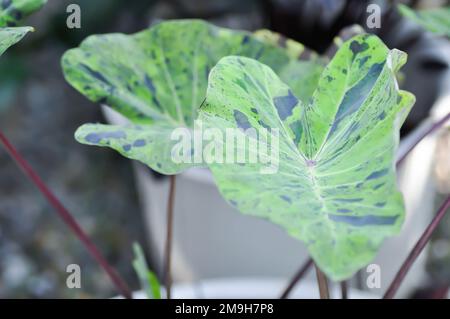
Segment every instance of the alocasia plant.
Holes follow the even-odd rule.
[[[406,61],[406,54],[397,50],[389,50],[378,37],[369,35],[359,35],[344,43],[322,73],[318,85],[310,101],[302,101],[296,97],[291,88],[280,79],[272,69],[253,59],[234,56],[224,58],[211,70],[206,99],[199,111],[204,126],[225,130],[229,128],[256,129],[270,128],[279,130],[279,165],[277,173],[269,175],[261,174],[263,163],[210,163],[210,168],[222,194],[229,202],[243,213],[268,219],[286,229],[289,234],[303,241],[317,265],[333,280],[344,280],[372,260],[384,239],[399,232],[404,218],[403,196],[397,191],[394,160],[399,137],[399,129],[414,102],[414,97],[410,93],[399,90],[395,74]]]
[[[398,6],[400,13],[413,21],[417,23],[429,31],[439,35],[445,36],[450,38],[450,6],[441,8],[421,10],[413,10],[405,5],[399,4]]]
[[[192,128],[198,109],[205,97],[208,75],[213,66],[224,56],[235,54],[254,58],[270,66],[290,83],[297,94],[304,96],[311,94],[312,90],[299,83],[298,78],[308,79],[315,86],[323,66],[319,63],[303,71],[298,58],[285,48],[260,40],[251,33],[220,28],[199,20],[175,20],[157,24],[149,29],[133,35],[113,34],[88,37],[80,47],[67,52],[61,60],[65,76],[69,83],[93,101],[111,106],[123,115],[133,124],[127,127],[110,125],[88,124],[81,127],[76,133],[77,140],[86,144],[111,147],[127,157],[141,161],[160,173],[167,174],[176,174],[194,165],[190,163],[174,163],[171,158],[171,151],[176,141],[171,141],[171,134],[176,127]],[[304,46],[297,44],[297,52],[300,56]],[[300,76],[294,78],[291,70],[296,70]]]

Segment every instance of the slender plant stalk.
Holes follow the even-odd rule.
[[[438,121],[433,124],[426,130],[412,143],[410,147],[398,160],[396,164],[397,168],[400,166],[407,156],[415,147],[420,142],[427,136],[435,131],[441,127],[448,121],[450,120],[450,113],[448,113],[448,114]]]
[[[313,265],[313,261],[311,258],[307,258],[309,259],[303,264],[299,270],[294,276],[287,287],[286,287],[284,291],[280,297],[280,299],[284,299],[288,298],[289,295],[295,286],[298,281],[302,278],[311,267]]]
[[[132,298],[131,291],[119,275],[108,263],[94,244],[69,212],[46,185],[30,165],[20,154],[9,141],[4,134],[0,130],[0,140],[10,156],[26,175],[35,185],[46,199],[50,205],[54,208],[62,220],[81,242],[92,256],[105,271],[116,288],[125,298],[130,299]]]
[[[417,145],[427,136],[443,126],[446,122],[450,120],[450,112],[439,121],[438,121],[431,125],[429,129],[424,131],[412,144],[411,142],[410,148],[397,160],[396,165],[397,169],[405,159],[415,147]],[[309,268],[312,266],[313,262],[310,257],[301,267],[297,274],[292,278],[287,287],[281,298],[288,295],[289,293],[302,278]],[[303,271],[304,267],[306,269]]]
[[[346,282],[345,280],[340,283],[341,293],[341,298],[344,299],[348,299],[348,293],[347,280]]]
[[[171,299],[171,287],[172,283],[171,270],[171,257],[172,253],[173,231],[173,216],[176,183],[176,176],[171,174],[170,179],[170,185],[168,201],[167,208],[167,233],[165,251],[165,274],[164,274],[167,299]]]
[[[399,270],[394,279],[387,290],[383,298],[386,299],[392,299],[395,295],[403,280],[407,274],[409,270],[424,248],[429,241],[433,233],[443,218],[450,207],[450,194],[439,209],[436,215],[426,229],[416,244]]]
[[[316,272],[318,286],[320,295],[320,299],[328,299],[330,298],[329,294],[328,285],[328,281],[326,276],[314,262],[314,264]]]

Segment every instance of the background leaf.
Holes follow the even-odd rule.
[[[279,153],[263,155],[258,163],[211,163],[210,167],[221,192],[226,199],[243,213],[268,219],[286,229],[289,234],[303,241],[317,264],[333,281],[346,279],[372,260],[385,237],[398,233],[404,217],[403,201],[396,184],[394,157],[399,137],[399,129],[414,101],[413,95],[398,89],[395,73],[406,60],[406,54],[396,50],[391,51],[375,36],[359,35],[344,43],[322,74],[318,86],[309,104],[303,104],[270,68],[254,60],[241,57],[227,57],[221,60],[211,72],[206,101],[199,112],[205,126],[222,129],[224,135],[226,128],[279,129]],[[279,169],[273,174],[262,174],[270,162],[275,163],[279,155],[279,164],[271,167]],[[235,151],[257,152],[255,148],[248,149],[235,145]],[[268,139],[261,144],[271,150],[276,146]],[[255,138],[247,134],[248,141]],[[247,79],[238,85],[240,79]]]
[[[150,299],[161,299],[160,284],[156,276],[153,272],[149,270],[142,247],[137,243],[133,243],[133,250],[135,255],[135,259],[133,261],[133,266],[138,276],[141,283],[142,288],[145,292],[149,300]]]
[[[0,26],[7,26],[11,27],[15,26],[22,20],[34,12],[40,9],[48,0],[2,0],[0,3]]]
[[[414,10],[405,5],[399,4],[398,7],[401,14],[415,22],[420,25],[427,30],[439,35],[450,37],[450,7],[438,8],[434,9],[418,10]]]
[[[15,28],[0,28],[0,55],[1,55],[11,46],[15,44],[21,40],[28,32],[33,31],[33,28],[29,27],[17,27]]]
[[[79,48],[68,51],[62,59],[62,65],[67,81],[92,101],[108,105],[124,115],[135,126],[121,128],[127,137],[119,141],[109,138],[107,132],[117,129],[106,126],[83,126],[76,134],[77,140],[86,144],[112,147],[131,159],[140,160],[162,174],[174,174],[184,170],[187,166],[173,163],[167,152],[155,145],[150,150],[151,141],[158,139],[160,145],[171,146],[170,130],[179,127],[192,128],[199,107],[203,101],[205,96],[209,71],[223,56],[234,54],[256,58],[286,77],[293,85],[293,89],[302,94],[310,94],[311,90],[305,90],[290,73],[284,71],[286,67],[302,68],[284,48],[258,40],[251,33],[220,28],[199,20],[174,20],[158,24],[149,29],[133,35],[113,34],[88,37]],[[135,151],[131,142],[137,130],[143,130],[148,146]],[[312,78],[318,80],[317,71],[321,66],[315,68],[305,68],[303,76],[312,71]],[[104,130],[105,134],[98,140],[85,138]],[[160,127],[164,128],[157,136],[153,135]],[[146,152],[152,156],[142,156],[141,151]],[[124,144],[132,146],[124,150]]]

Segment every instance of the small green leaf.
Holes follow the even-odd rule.
[[[260,156],[259,162],[233,163],[210,163],[210,168],[223,196],[242,213],[265,218],[282,227],[291,235],[303,241],[317,264],[333,281],[346,279],[372,260],[384,239],[399,232],[404,218],[403,197],[397,189],[394,160],[399,138],[399,129],[414,102],[414,97],[409,93],[398,89],[395,73],[406,62],[406,54],[397,50],[389,50],[377,36],[359,35],[343,44],[321,75],[318,86],[309,103],[303,104],[270,68],[254,60],[237,56],[223,58],[211,72],[206,99],[200,110],[200,118],[206,128],[220,128],[225,137],[227,128],[253,128],[262,133],[265,128],[277,129],[278,143],[270,143],[271,139],[263,139],[265,147],[258,153],[258,147],[247,150]],[[246,147],[235,143],[235,154]],[[236,83],[244,78],[246,90]],[[250,140],[255,140],[255,135],[245,135]],[[270,167],[273,174],[267,174]]]
[[[138,243],[133,243],[133,249],[135,256],[135,258],[133,262],[133,266],[136,272],[141,283],[142,288],[145,292],[149,300],[150,299],[161,299],[160,284],[156,276],[153,272],[149,270],[142,248]]]
[[[63,56],[62,63],[65,76],[68,82],[92,101],[110,106],[123,115],[143,132],[138,134],[135,126],[121,128],[126,137],[119,141],[115,138],[110,138],[108,132],[118,128],[105,126],[83,126],[76,134],[77,141],[86,144],[111,147],[119,151],[126,157],[142,161],[155,170],[164,174],[175,174],[195,164],[187,165],[173,163],[168,147],[173,144],[169,133],[180,126],[191,130],[199,108],[205,97],[209,72],[222,57],[233,54],[255,58],[271,67],[282,75],[300,96],[308,96],[313,92],[309,87],[318,82],[318,70],[323,69],[322,65],[310,66],[304,68],[293,59],[285,49],[272,44],[261,41],[251,33],[220,28],[199,20],[174,20],[158,24],[149,29],[133,35],[113,34],[88,37],[79,48],[70,50]],[[136,135],[147,140],[146,146],[135,149],[132,143]],[[308,88],[288,69],[299,71],[299,77],[308,78]],[[93,134],[97,134],[102,139],[92,139]]]
[[[10,27],[15,26],[26,17],[38,10],[48,1],[46,0],[4,0],[0,2],[0,26],[6,26]]]
[[[410,19],[429,31],[442,36],[450,37],[450,7],[422,10],[413,10],[407,6],[399,3],[398,7],[401,14]]]
[[[28,32],[33,31],[33,28],[29,27],[18,27],[14,28],[0,28],[0,55],[2,55],[7,49],[21,40]]]

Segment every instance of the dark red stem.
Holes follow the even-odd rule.
[[[329,291],[328,286],[328,280],[326,276],[316,264],[314,263],[315,268],[316,272],[317,282],[319,290],[320,298],[321,299],[330,299]]]
[[[344,299],[348,299],[348,292],[347,281],[343,281],[340,283],[341,293],[341,298]]]
[[[400,286],[400,285],[411,267],[426,245],[429,241],[433,233],[445,215],[450,206],[450,194],[444,202],[438,211],[436,215],[426,229],[416,244],[399,270],[394,279],[387,290],[383,298],[386,299],[392,299]]]
[[[2,132],[0,130],[0,141],[4,146],[8,153],[25,174],[35,185],[46,199],[50,205],[54,208],[60,217],[69,228],[82,243],[92,256],[106,272],[114,285],[121,294],[126,298],[131,299],[131,292],[124,281],[120,277],[116,271],[111,267],[96,247],[69,212],[50,190],[28,163],[13,146]]]
[[[282,294],[280,298],[281,299],[286,299],[289,295],[299,280],[303,277],[313,264],[313,260],[311,258],[307,258],[309,259],[303,264],[299,270],[294,276]]]

